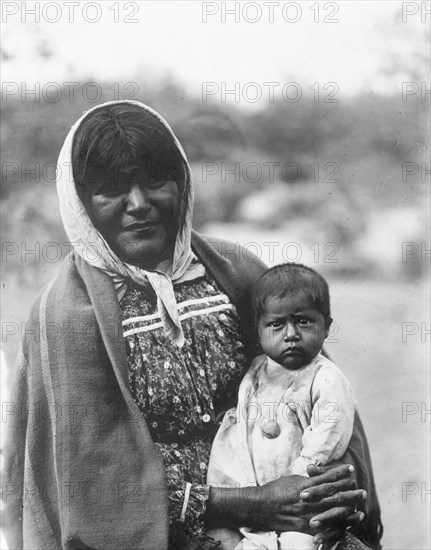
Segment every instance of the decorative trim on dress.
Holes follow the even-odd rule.
[[[187,300],[178,304],[178,310],[194,308],[179,315],[180,321],[191,318],[196,316],[203,315],[225,310],[233,310],[234,306],[230,302],[227,294],[219,294],[219,295],[196,299]],[[163,327],[163,323],[160,321],[160,316],[156,313],[142,316],[132,317],[121,322],[124,328],[130,325],[135,325],[134,327],[123,331],[123,336],[126,337],[140,333],[158,329]],[[197,309],[195,307],[202,304],[220,302],[219,304],[205,308]],[[156,320],[157,318],[158,322],[150,324],[147,322]]]

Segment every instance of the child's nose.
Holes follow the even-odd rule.
[[[288,323],[285,330],[284,339],[285,341],[289,341],[296,340],[299,338],[299,334],[297,329],[294,323]]]

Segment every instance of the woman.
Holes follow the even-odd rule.
[[[206,486],[206,471],[211,443],[225,410],[234,404],[238,386],[250,360],[259,354],[249,309],[248,289],[266,267],[248,255],[249,262],[229,251],[229,245],[204,238],[191,230],[193,195],[190,170],[184,152],[166,122],[155,112],[139,102],[125,101],[100,105],[87,112],[72,128],[59,155],[58,188],[62,221],[75,251],[66,259],[57,278],[45,289],[32,309],[17,370],[15,409],[11,421],[13,436],[6,459],[5,529],[11,548],[151,548],[216,548],[218,543],[205,536],[205,523],[229,522],[272,530],[297,530],[319,535],[320,541],[332,540],[348,527],[377,549],[382,531],[366,441],[358,418],[356,424],[345,463],[354,463],[359,487],[368,491],[354,490],[354,477],[347,466],[310,470],[310,478],[290,476],[260,487],[243,489]],[[363,548],[356,538],[350,537],[351,548]]]

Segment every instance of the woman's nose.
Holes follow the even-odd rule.
[[[138,183],[134,183],[130,185],[130,189],[127,198],[127,212],[136,214],[137,213],[145,213],[149,211],[152,206],[149,200],[148,195],[144,188]]]
[[[285,330],[284,336],[284,340],[287,341],[294,341],[299,339],[299,334],[297,329],[294,323],[288,323]]]

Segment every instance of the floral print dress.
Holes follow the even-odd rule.
[[[239,323],[236,309],[227,296],[207,273],[203,278],[174,285],[174,290],[186,342],[181,350],[165,336],[157,309],[156,296],[146,288],[129,286],[120,303],[123,314],[123,331],[128,359],[128,373],[130,390],[147,423],[152,437],[162,456],[167,475],[170,528],[172,538],[173,528],[182,517],[187,534],[194,538],[204,536],[203,519],[208,492],[206,477],[211,445],[225,411],[236,404],[238,386],[248,367],[239,335]],[[189,494],[188,504],[184,515],[183,506],[186,489]]]

